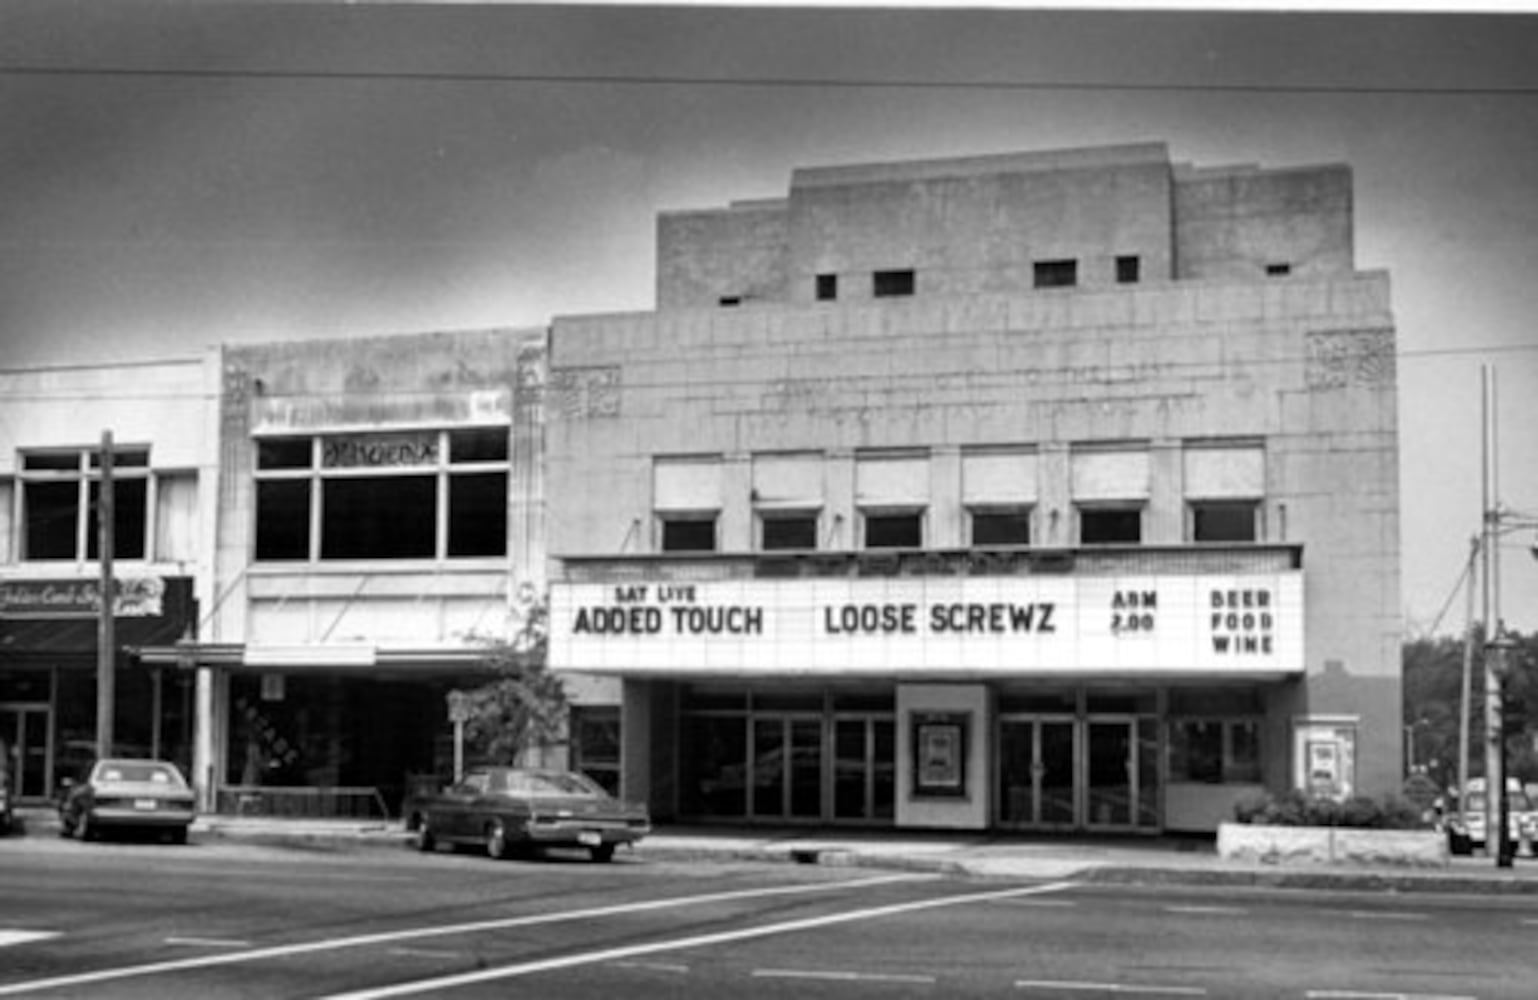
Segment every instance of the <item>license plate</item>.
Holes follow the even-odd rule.
[[[602,840],[601,835],[595,831],[583,831],[578,834],[577,839],[578,843],[583,846],[599,846]]]
[[[144,811],[152,811],[156,809],[158,803],[153,799],[136,799],[134,802],[134,809]]]

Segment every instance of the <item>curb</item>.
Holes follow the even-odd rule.
[[[645,842],[628,856],[677,862],[725,863],[748,862],[881,869],[983,879],[1070,879],[1086,884],[1112,886],[1168,886],[1351,891],[1388,893],[1538,895],[1538,879],[1488,874],[1304,868],[1195,867],[1188,865],[1168,867],[1066,858],[1037,858],[1017,862],[1007,857],[963,857],[872,851],[838,847]],[[296,826],[281,830],[200,818],[191,829],[195,835],[211,839],[309,851],[409,850],[412,835],[397,827],[325,829]],[[51,815],[18,816],[12,836],[58,836],[60,826]]]

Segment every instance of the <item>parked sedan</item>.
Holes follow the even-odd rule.
[[[194,794],[177,767],[169,762],[145,759],[103,759],[94,765],[85,781],[77,783],[65,779],[58,806],[62,834],[89,841],[105,830],[144,830],[157,832],[174,843],[186,843],[188,829],[195,817]]]
[[[651,831],[650,817],[644,805],[617,800],[581,773],[557,770],[490,767],[470,771],[463,780],[438,793],[418,798],[408,805],[406,826],[415,833],[415,845],[422,851],[433,851],[439,843],[483,845],[492,858],[505,858],[517,849],[544,846],[586,847],[595,861],[609,862],[619,844],[633,844]]]

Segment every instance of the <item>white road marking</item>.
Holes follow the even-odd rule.
[[[1071,991],[1076,990],[1083,991],[1106,992],[1120,994],[1206,996],[1206,989],[1199,987],[1189,987],[1078,981],[1022,980],[1013,984],[1020,989],[1041,989]]]
[[[443,949],[425,949],[404,947],[389,948],[388,954],[405,957],[417,957],[437,959],[451,959],[460,957],[464,953],[460,951],[454,951]]]
[[[620,961],[613,963],[617,967],[656,972],[663,972],[681,974],[688,974],[691,970],[689,965],[676,963]]]
[[[1310,990],[1304,995],[1312,1000],[1478,1000],[1473,995],[1454,995],[1395,992],[1381,992],[1342,990]]]
[[[50,931],[25,930],[0,928],[0,947],[17,945],[59,937],[60,932]]]
[[[1419,913],[1388,911],[1348,911],[1348,916],[1358,919],[1375,920],[1422,921],[1429,919],[1429,914]]]
[[[418,928],[276,946],[247,951],[142,964],[0,985],[0,997],[187,970],[417,939],[501,930],[515,927],[582,920],[590,918],[761,897],[852,889],[905,881],[933,880],[939,876],[923,874],[892,874],[857,880],[740,890],[560,912]]]
[[[1231,906],[1213,905],[1168,905],[1163,908],[1168,913],[1207,915],[1241,915],[1247,912],[1244,908]]]
[[[165,944],[200,947],[229,948],[245,948],[251,946],[251,942],[246,940],[206,938],[200,937],[169,937],[165,939]]]
[[[791,979],[848,982],[885,982],[915,984],[932,984],[936,982],[936,977],[927,975],[884,974],[850,971],[788,970],[790,969],[758,969],[750,974],[754,978]]]
[[[1042,885],[976,893],[887,905],[754,927],[568,955],[526,963],[333,995],[324,1000],[381,1000],[385,998],[439,992],[454,988],[641,955],[721,944],[936,908],[989,901],[994,899],[1051,892],[1071,887],[1074,883],[1061,882]]]

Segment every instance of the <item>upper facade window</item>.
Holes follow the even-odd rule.
[[[1265,452],[1260,442],[1225,439],[1187,442],[1183,454],[1183,480],[1188,512],[1187,525],[1188,539],[1197,542],[1255,542],[1261,538],[1261,500],[1265,494]]]
[[[753,456],[751,497],[758,524],[759,547],[764,551],[787,550],[812,550],[818,547],[819,527],[824,500],[823,455],[818,452],[759,453]]]
[[[876,271],[873,275],[873,296],[879,297],[911,296],[915,294],[916,280],[913,269]]]
[[[1090,446],[1074,451],[1071,456],[1071,490],[1077,516],[1079,543],[1084,545],[1107,544],[1139,544],[1143,537],[1143,512],[1150,496],[1150,470],[1148,450],[1130,445],[1115,446]]]
[[[816,275],[815,282],[816,299],[820,301],[831,301],[837,299],[838,283],[838,275],[833,273],[822,273]]]
[[[99,558],[100,529],[98,516],[101,479],[101,455],[99,449],[75,449],[23,453],[18,477],[22,507],[22,559],[30,561],[79,561]],[[149,533],[149,454],[147,448],[113,449],[113,558],[134,560],[145,558]]]
[[[660,457],[653,461],[653,508],[658,528],[658,547],[665,552],[699,552],[714,551],[718,548],[717,523],[722,506],[721,462],[719,456],[700,456]]]
[[[1137,283],[1140,279],[1140,258],[1135,255],[1122,255],[1115,258],[1116,281],[1120,284]]]
[[[1026,545],[1030,543],[1031,511],[1037,499],[1037,456],[1034,450],[1019,448],[963,450],[962,459],[962,479],[963,501],[970,521],[970,545],[977,546]]]
[[[1072,259],[1036,261],[1033,265],[1033,287],[1042,288],[1071,287],[1077,285],[1077,261]]]
[[[436,430],[274,438],[257,440],[255,558],[259,561],[286,561],[467,558],[506,555],[509,472],[508,430],[504,426],[444,431]]]
[[[924,544],[924,518],[930,503],[930,474],[928,454],[907,452],[873,452],[856,457],[856,502],[862,519],[862,539],[864,548],[921,548]]]

